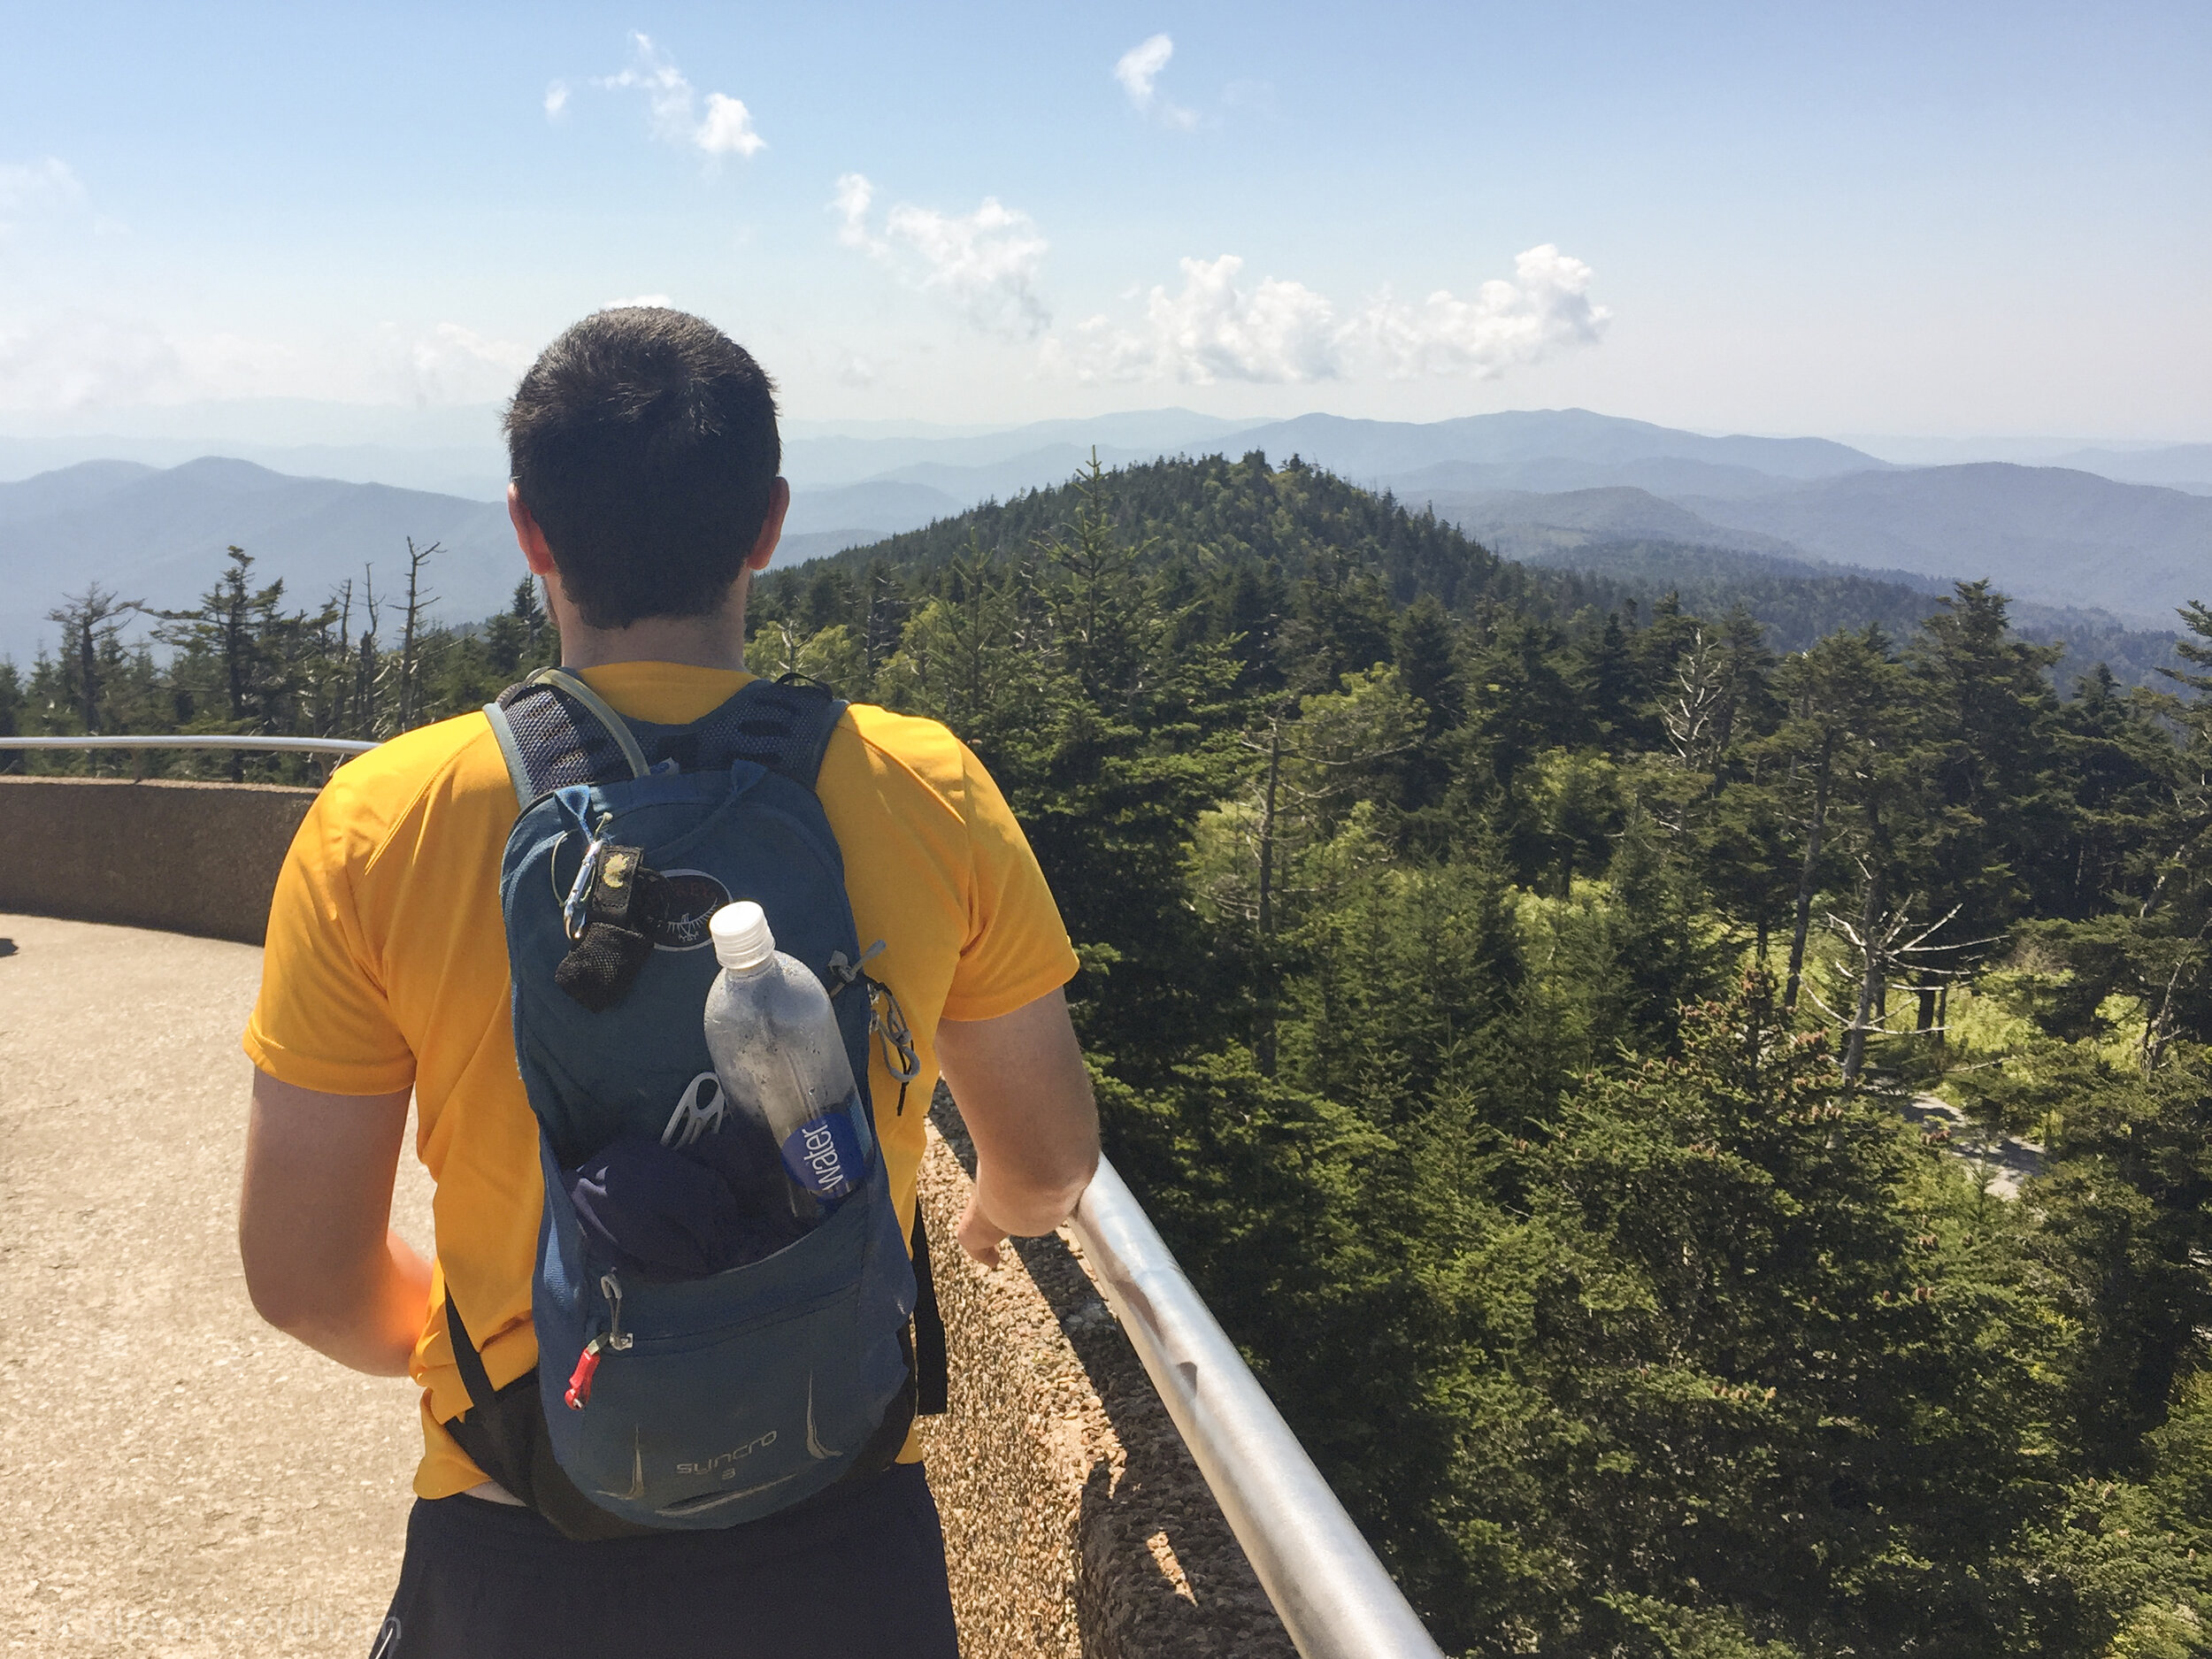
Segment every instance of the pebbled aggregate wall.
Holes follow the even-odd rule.
[[[1019,1242],[1006,1265],[994,1271],[973,1262],[950,1240],[968,1195],[972,1156],[950,1095],[940,1087],[920,1182],[937,1287],[948,1329],[952,1370],[948,1416],[926,1422],[927,1459],[944,1522],[966,1659],[1016,1659],[1017,1655],[1092,1659],[1294,1659],[1294,1651],[1132,1348],[1065,1233]]]

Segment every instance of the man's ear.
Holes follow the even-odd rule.
[[[520,495],[518,486],[511,482],[507,495],[507,506],[518,545],[532,572],[541,577],[551,577],[555,569],[555,564],[543,532]]]
[[[791,491],[787,480],[779,476],[773,480],[768,511],[755,544],[745,560],[746,568],[756,572],[764,569],[772,560],[780,538],[783,524],[791,503]]]

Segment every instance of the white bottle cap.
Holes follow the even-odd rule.
[[[741,971],[757,966],[768,960],[776,949],[773,935],[761,905],[747,899],[725,905],[716,911],[710,921],[710,930],[717,958],[724,969]]]

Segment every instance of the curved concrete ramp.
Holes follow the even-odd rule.
[[[37,1655],[366,1654],[391,1591],[419,1442],[412,1385],[349,1372],[262,1324],[248,1302],[235,1246],[236,1200],[250,1069],[236,1041],[259,980],[260,950],[241,944],[19,916],[0,916],[15,951],[0,958],[0,1256],[5,1265],[5,1340],[0,1371],[0,1626]],[[428,1180],[418,1163],[403,1159],[394,1225],[417,1244],[429,1240]]]
[[[0,913],[0,1262],[6,1266],[0,1357],[0,1627],[11,1650],[43,1655],[365,1655],[396,1573],[419,1436],[412,1386],[350,1373],[262,1325],[246,1299],[234,1237],[250,1069],[236,1043],[259,978],[260,951],[245,944]],[[935,1253],[953,1350],[953,1413],[929,1426],[929,1464],[945,1519],[967,1659],[1287,1657],[1292,1650],[1120,1333],[1062,1239],[1023,1246],[1023,1265],[987,1272],[949,1248]],[[924,1170],[925,1201],[936,1237],[949,1240],[968,1186],[951,1145],[937,1138]],[[403,1158],[394,1224],[419,1247],[429,1244],[429,1183],[413,1158]],[[941,1099],[937,1116],[958,1143],[957,1118]]]

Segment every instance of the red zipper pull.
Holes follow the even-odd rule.
[[[572,1409],[582,1410],[588,1401],[604,1344],[603,1336],[595,1336],[585,1347],[572,1372],[565,1394],[565,1402]]]

